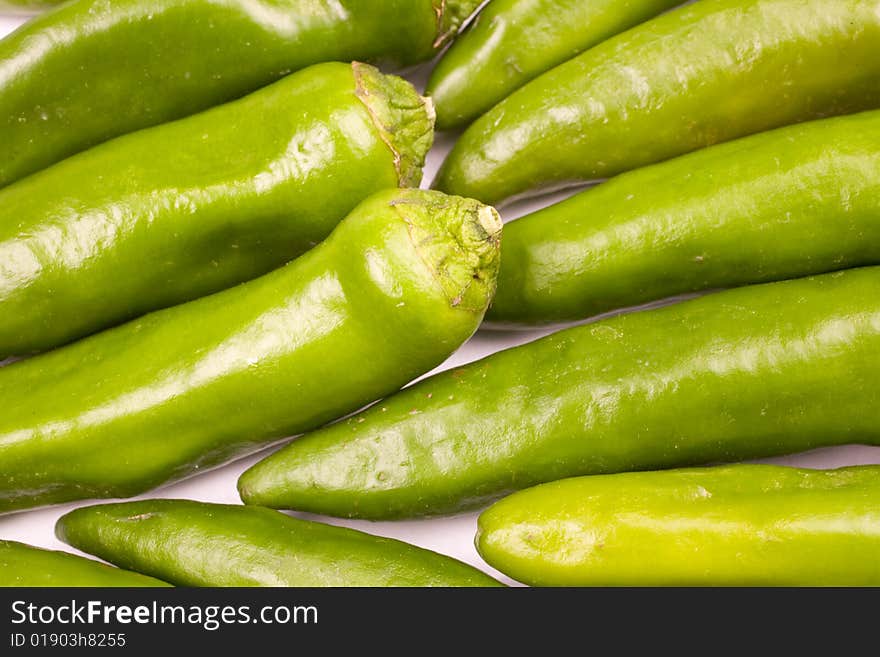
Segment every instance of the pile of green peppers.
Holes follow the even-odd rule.
[[[501,586],[479,568],[413,545],[278,512],[283,509],[374,521],[424,517],[482,508],[475,542],[482,559],[512,580],[535,586],[878,586],[880,577],[880,465],[811,470],[740,462],[841,444],[880,444],[880,0],[599,0],[318,0],[0,0],[0,9],[38,14],[0,42],[0,358],[0,459],[0,513],[87,499],[133,497],[285,440],[239,477],[240,506],[160,499],[81,506],[57,520],[57,538],[108,563],[0,539],[0,586]],[[558,328],[540,339],[410,383],[444,362],[478,329]],[[498,204],[570,187],[568,198],[503,225]],[[436,129],[461,132],[429,190],[418,189]],[[381,67],[407,67],[436,59],[424,94]]]

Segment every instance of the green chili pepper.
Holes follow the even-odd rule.
[[[396,540],[374,536],[359,531],[298,519],[268,509],[177,500],[149,500],[78,508],[62,517],[55,528],[60,538],[74,546],[116,564],[159,576],[183,586],[289,586],[293,587],[358,586],[445,586],[466,587],[501,586],[498,582],[477,569],[452,558]]]
[[[527,584],[556,586],[640,586],[685,585],[783,586],[880,586],[880,466],[868,466],[819,471],[764,465],[736,465],[726,467],[660,472],[631,473],[570,479],[519,492],[495,504],[481,515],[476,543],[481,555],[494,567]]]
[[[115,0],[74,0],[29,22],[0,43],[0,187],[110,138],[189,115],[247,94],[290,73],[323,61],[386,60],[406,65],[431,58],[480,0]],[[235,126],[243,143],[260,122],[254,119]]]
[[[611,310],[693,291],[791,278],[880,262],[880,111],[787,127],[714,147],[630,173],[510,224],[505,232],[505,250],[498,281],[498,292],[489,313],[490,320],[502,324],[537,324],[581,319]]]
[[[324,239],[339,221],[364,198],[381,189],[418,184],[421,165],[432,140],[432,110],[408,83],[363,64],[328,63],[308,68],[243,99],[179,121],[118,138],[0,190],[0,358],[45,350],[153,310],[187,301],[255,277],[279,267]]]
[[[223,462],[273,440],[318,427],[392,391],[439,364],[476,330],[495,288],[501,223],[496,211],[473,201],[416,190],[391,190],[375,195],[358,206],[321,245],[289,264],[258,279],[202,299],[157,312],[60,349],[0,369],[0,512],[89,497],[127,497]]]
[[[0,587],[166,587],[167,583],[140,574],[116,568],[85,558],[62,552],[42,549],[12,541],[0,540]]]
[[[439,127],[444,130],[468,124],[530,80],[614,35],[681,3],[681,0],[590,0],[493,0],[479,14],[472,25],[455,42],[436,66],[428,83],[427,92],[436,101]]]
[[[492,203],[534,190],[613,175],[717,143],[801,121],[880,107],[880,0],[702,0],[659,17],[603,43],[530,82],[476,121],[454,146],[434,184],[440,189]]]
[[[627,315],[570,329],[424,380],[352,418],[305,436],[246,471],[238,483],[246,503],[354,517],[388,518],[453,512],[474,506],[508,492],[564,477],[747,459],[846,443],[880,443],[880,266],[725,291],[666,308]]]

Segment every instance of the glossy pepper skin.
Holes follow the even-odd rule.
[[[880,268],[874,267],[726,291],[673,306],[618,317],[570,329],[429,378],[340,423],[306,435],[244,472],[238,486],[246,503],[336,515],[379,519],[447,513],[469,508],[518,489],[570,476],[661,468],[754,458],[846,443],[880,444],[880,390],[875,383],[880,362]]]
[[[656,18],[603,43],[528,83],[475,122],[455,145],[434,182],[438,189],[492,203],[542,189],[611,176],[724,141],[802,121],[880,107],[880,0],[702,0]]]
[[[267,275],[229,290],[152,314],[49,353],[0,368],[0,512],[83,498],[130,496],[225,461],[274,440],[320,426],[389,393],[442,362],[477,329],[493,292],[499,256],[500,219],[494,210],[477,202],[419,190],[389,190],[370,197],[356,208],[323,243],[291,263]]]
[[[682,0],[545,0],[492,0],[448,50],[435,68],[428,82],[427,92],[437,104],[438,128],[445,130],[468,124],[529,81],[610,37],[679,4]]]
[[[244,95],[310,65],[328,61],[385,60],[407,65],[430,58],[479,2],[475,0],[113,0],[75,0],[41,15],[0,42],[0,187],[87,148],[117,136],[177,119]],[[246,135],[257,121],[249,121],[241,127]]]
[[[0,587],[168,587],[167,583],[144,575],[112,567],[102,563],[67,553],[43,549],[12,541],[0,540]]]
[[[473,567],[449,557],[396,540],[374,536],[362,532],[294,518],[270,509],[175,500],[149,500],[78,508],[59,519],[56,529],[58,537],[74,546],[106,560],[186,586],[240,587],[257,586],[282,587],[423,587],[428,586],[461,587],[501,586],[497,581]]]
[[[608,311],[695,291],[792,278],[880,262],[880,110],[792,126],[713,147],[627,174],[507,225],[505,232],[505,249],[498,281],[498,291],[487,318],[499,325],[531,325],[578,320]]]
[[[725,467],[581,477],[547,484],[514,494],[492,506],[480,516],[476,544],[481,555],[494,567],[526,584],[551,586],[878,586],[880,575],[880,466],[866,466],[820,471],[765,465],[735,465]]]
[[[0,358],[46,350],[159,308],[175,305],[259,276],[295,258],[326,237],[343,217],[368,195],[384,189],[419,184],[422,164],[433,139],[431,106],[408,83],[363,64],[328,63],[310,67],[245,98],[198,115],[113,140],[0,190]]]

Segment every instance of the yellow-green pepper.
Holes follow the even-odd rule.
[[[295,261],[260,278],[202,299],[159,311],[62,348],[0,368],[0,512],[90,497],[121,497],[139,494],[164,482],[199,472],[273,441],[320,426],[389,393],[442,362],[477,329],[494,291],[499,258],[500,219],[495,211],[474,201],[417,190],[389,190],[370,197],[356,208],[324,242]]]
[[[150,500],[79,508],[61,517],[56,527],[60,539],[112,563],[157,576],[180,586],[360,587],[483,587],[501,584],[476,568],[449,557],[399,541],[340,527],[294,518],[273,510],[241,506],[200,503],[187,500]]]
[[[437,104],[437,126],[444,130],[466,125],[532,79],[614,35],[619,33],[678,4],[680,0],[492,0],[478,15],[471,25],[446,52],[431,74],[426,91]]]
[[[244,95],[310,65],[331,61],[388,61],[403,65],[431,59],[480,0],[112,0],[72,0],[28,22],[0,43],[0,187],[110,138],[186,116]],[[251,122],[240,127],[245,133],[253,127]]]
[[[476,543],[481,555],[493,566],[525,584],[551,586],[880,586],[880,465],[821,471],[764,465],[735,465],[724,467],[583,477],[546,484],[507,497],[481,513]]]
[[[537,190],[606,177],[732,139],[797,122],[880,107],[880,0],[701,0],[658,17],[606,41],[533,80],[486,113],[467,130],[450,153],[434,184],[438,189],[494,203]]]
[[[64,552],[44,549],[12,541],[0,540],[0,587],[168,587],[167,583],[141,574],[117,568],[92,560]]]
[[[119,137],[0,190],[0,358],[46,350],[153,310],[178,304],[259,276],[295,258],[326,237],[343,217],[368,195],[384,189],[418,184],[422,163],[432,140],[432,110],[409,83],[363,64],[326,63],[310,67],[242,99],[182,120]]]
[[[859,266],[880,264],[880,110],[790,126],[716,146],[628,173],[507,225],[497,294],[486,319],[497,325],[534,325],[578,320],[614,310],[696,291],[792,278]]]
[[[880,267],[869,267],[802,279],[727,290],[673,306],[621,316],[567,330],[427,378],[355,416],[302,437],[244,472],[238,486],[246,503],[335,515],[378,519],[448,513],[470,508],[518,489],[571,476],[674,467],[769,456],[846,443],[880,444],[880,388],[876,385],[880,362]]]

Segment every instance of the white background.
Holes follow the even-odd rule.
[[[473,545],[477,512],[451,517],[426,520],[387,522],[347,521],[323,518],[326,522],[352,527],[376,534],[396,538],[455,557],[478,566],[508,583],[514,583],[488,567],[479,557]],[[239,474],[263,456],[264,452],[190,479],[154,491],[142,497],[183,498],[220,503],[240,503],[235,484]],[[84,502],[31,511],[0,517],[0,538],[16,540],[39,546],[74,551],[55,538],[53,528],[58,516]],[[880,463],[880,447],[850,446],[819,450],[795,456],[766,460],[772,462],[807,467],[830,467],[866,463]],[[444,364],[437,371],[471,361],[503,348],[529,341],[545,334],[549,331],[513,332],[484,332],[477,334]],[[453,140],[447,136],[438,136],[436,145],[429,156],[425,174],[425,185],[431,180]],[[507,221],[562,197],[557,195],[501,209]],[[0,17],[0,35],[6,34],[24,21],[22,17]],[[407,75],[419,88],[423,87],[428,67],[419,67]]]

